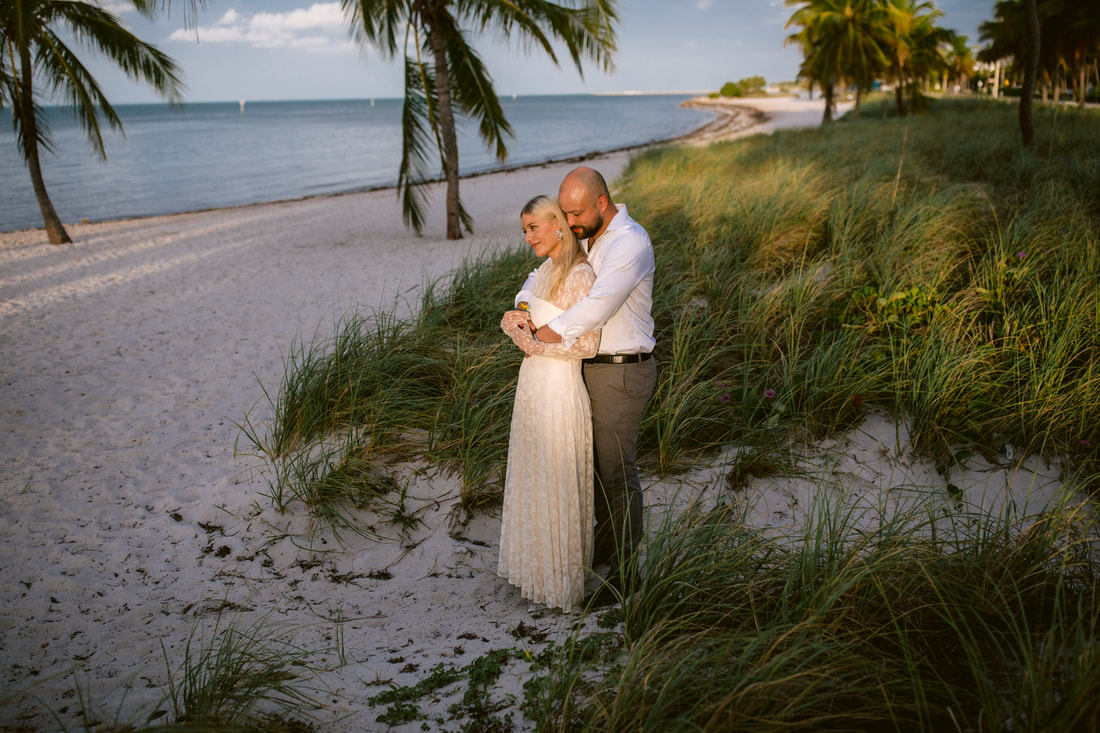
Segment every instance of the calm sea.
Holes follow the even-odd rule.
[[[365,189],[396,184],[401,146],[399,98],[371,100],[247,102],[242,113],[239,103],[191,103],[180,112],[165,105],[118,105],[126,136],[104,129],[107,162],[94,155],[74,117],[62,107],[47,110],[55,155],[42,154],[44,181],[63,222],[130,218]],[[685,95],[592,96],[567,95],[501,99],[515,135],[509,142],[508,166],[535,163],[667,139],[689,132],[705,123],[711,114],[679,107]],[[11,127],[0,130],[0,232],[43,226],[26,168],[19,156]],[[465,175],[501,167],[481,143],[472,122],[460,126],[460,170]]]

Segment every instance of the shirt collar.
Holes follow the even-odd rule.
[[[612,218],[604,232],[599,238],[601,239],[624,225],[628,217],[626,204],[613,204],[617,207],[617,212]],[[586,243],[586,250],[590,251],[594,243],[590,238]]]

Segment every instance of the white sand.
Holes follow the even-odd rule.
[[[494,574],[498,518],[488,515],[465,517],[457,507],[455,482],[409,466],[410,492],[427,523],[406,540],[379,543],[348,536],[344,547],[322,533],[311,551],[300,546],[309,528],[300,507],[281,517],[269,506],[257,459],[233,454],[242,418],[268,419],[260,386],[278,391],[284,355],[298,336],[331,335],[334,321],[348,310],[415,302],[425,278],[446,274],[461,258],[496,247],[521,245],[516,212],[532,194],[554,191],[571,164],[552,164],[464,180],[461,192],[478,225],[477,235],[456,244],[443,240],[438,210],[421,239],[404,230],[393,190],[137,220],[69,227],[76,244],[51,247],[40,230],[0,234],[0,601],[0,729],[4,723],[54,729],[48,708],[72,729],[80,728],[76,683],[107,720],[142,722],[153,711],[165,709],[166,662],[178,667],[193,628],[208,634],[216,608],[243,609],[246,623],[265,617],[272,636],[282,635],[314,653],[310,661],[328,667],[319,718],[322,730],[358,731],[382,728],[365,700],[390,684],[413,684],[440,662],[463,666],[493,648],[540,648],[578,620],[531,606]],[[892,486],[944,484],[885,420],[873,416],[859,432],[816,448],[808,466],[848,493],[881,507]],[[1006,459],[1003,466],[978,462],[955,482],[992,503],[1037,492],[1039,504],[1058,492],[1058,467],[1031,460],[1018,470]],[[804,517],[815,481],[804,479],[754,483],[747,495],[759,498],[753,511],[763,525],[781,528]],[[754,100],[769,116],[762,130],[817,123],[820,103]],[[722,484],[722,463],[661,483],[651,478],[650,504],[659,506],[677,485],[699,494]],[[620,175],[629,153],[616,153],[591,162],[610,178]],[[521,695],[523,664],[516,662],[496,693]],[[421,704],[434,720],[462,695],[458,690]],[[379,531],[394,532],[375,517]]]

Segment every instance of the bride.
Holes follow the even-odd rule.
[[[535,273],[534,295],[516,310],[505,312],[500,327],[526,355],[521,364],[514,402],[506,472],[498,573],[520,589],[524,598],[569,612],[581,603],[592,550],[594,469],[589,399],[582,379],[581,359],[595,356],[599,342],[598,329],[582,336],[571,345],[539,343],[532,331],[562,313],[589,293],[596,276],[556,199],[539,195],[522,208],[521,217],[525,239],[537,257],[547,257]]]

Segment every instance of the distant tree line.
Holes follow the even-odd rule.
[[[1090,87],[1095,89],[1100,80],[1100,3],[1065,0],[1039,0],[1035,5],[1039,44],[1036,82],[1043,103],[1047,103],[1052,95],[1055,103],[1059,102],[1063,91],[1071,91],[1078,104],[1083,106],[1088,98]],[[979,33],[984,45],[977,55],[978,60],[990,64],[1003,65],[1005,79],[1022,80],[1028,62],[1027,18],[1022,0],[999,0],[994,6],[994,19],[980,24]]]
[[[893,86],[898,115],[904,115],[923,105],[922,89],[935,81],[947,88],[952,84],[965,88],[975,71],[975,58],[965,36],[936,25],[942,14],[930,0],[785,0],[786,5],[795,9],[786,26],[795,29],[786,42],[799,44],[804,54],[798,77],[820,88],[825,101],[824,122],[834,117],[837,89],[855,88],[855,115],[859,114],[861,98],[879,80]],[[1056,100],[1063,86],[1072,88],[1080,105],[1087,98],[1090,79],[1099,78],[1097,69],[1100,58],[1100,3],[1077,0],[996,0],[993,19],[980,26],[981,39],[987,44],[976,57],[987,64],[1005,60],[1008,73],[1021,79],[1020,125],[1025,145],[1034,146],[1034,135],[1030,122],[1031,98],[1038,83],[1044,103],[1051,88]]]
[[[883,80],[895,87],[897,114],[904,115],[922,103],[921,89],[926,80],[942,75],[965,74],[967,67],[965,38],[936,25],[942,14],[931,2],[912,0],[784,0],[787,6],[796,8],[786,26],[798,28],[786,40],[800,46],[805,56],[798,75],[820,89],[825,100],[824,121],[830,121],[835,113],[836,89],[855,86],[855,115],[859,114],[861,99],[877,80]]]
[[[739,80],[735,82],[731,81],[724,84],[721,88],[718,94],[723,97],[738,97],[756,95],[763,93],[767,83],[763,76],[751,76]]]

